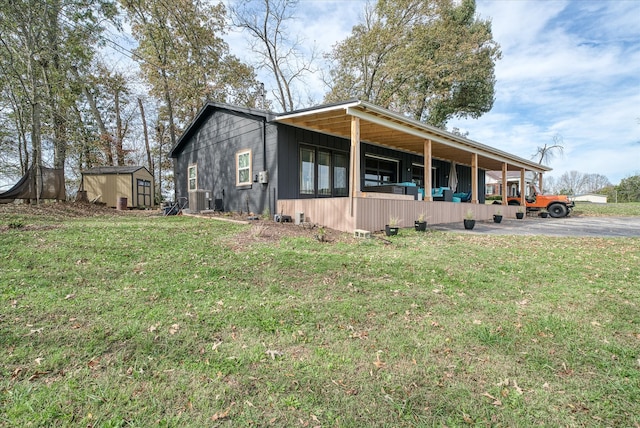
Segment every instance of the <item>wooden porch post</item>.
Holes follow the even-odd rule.
[[[508,194],[507,172],[507,164],[506,162],[502,164],[502,189],[501,193],[502,197],[502,203],[503,205],[507,205],[508,201],[507,202]]]
[[[540,171],[539,176],[538,186],[541,193],[544,194],[543,183],[543,173],[541,172]]]
[[[424,141],[424,201],[433,201],[432,194],[432,176],[431,172],[432,168],[432,140],[428,139]]]
[[[478,188],[478,154],[473,152],[472,157],[472,175],[471,179],[472,185],[472,203],[477,204],[479,203]]]
[[[520,180],[520,197],[521,195],[520,201],[520,205],[524,207],[526,205],[525,200],[526,193],[525,174],[525,168],[521,169]]]
[[[354,217],[354,199],[360,190],[360,118],[351,116],[351,134],[350,167],[350,181],[349,179],[350,192],[349,196],[350,216]]]

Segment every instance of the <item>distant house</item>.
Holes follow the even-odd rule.
[[[105,203],[108,207],[116,207],[126,199],[125,207],[130,208],[148,208],[154,206],[154,178],[146,168],[141,166],[108,166],[106,167],[96,167],[82,172],[81,189],[86,191],[88,200]]]
[[[503,189],[502,171],[486,171],[486,184],[485,193],[486,197],[501,196]],[[519,171],[507,171],[507,183],[506,192],[508,197],[516,197],[520,194],[521,184],[521,175]],[[530,170],[525,175],[525,189],[533,182],[534,175]]]
[[[585,194],[581,195],[578,195],[571,198],[576,202],[584,202],[599,203],[606,204],[607,202],[607,197],[606,195],[594,194]]]
[[[411,226],[419,214],[425,214],[430,224],[461,221],[470,209],[477,219],[490,219],[496,207],[484,204],[487,171],[518,172],[533,171],[541,174],[551,169],[527,160],[408,118],[364,101],[352,100],[280,114],[210,102],[203,107],[172,149],[176,198],[189,199],[189,210],[195,212],[212,209],[261,214],[266,212],[290,216],[297,221],[306,221],[345,231],[360,229],[372,231],[381,230],[391,217],[399,217],[403,226]],[[506,216],[517,209],[505,205],[502,210]]]

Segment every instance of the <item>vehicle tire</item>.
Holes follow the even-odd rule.
[[[559,218],[564,217],[568,215],[568,209],[564,204],[558,203],[552,203],[548,208],[549,215],[554,218]]]

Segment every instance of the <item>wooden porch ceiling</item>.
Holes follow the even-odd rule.
[[[296,127],[308,129],[349,139],[351,138],[351,117],[359,117],[361,141],[376,144],[417,154],[422,156],[426,139],[432,140],[432,157],[448,161],[454,161],[459,164],[471,165],[473,153],[478,153],[478,167],[487,170],[502,170],[502,166],[506,161],[508,170],[517,171],[524,169],[543,172],[551,169],[496,149],[401,116],[362,101],[354,101],[335,105],[285,114],[275,118],[276,121]]]

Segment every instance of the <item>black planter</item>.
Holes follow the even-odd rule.
[[[540,217],[545,218],[549,217],[548,216],[548,212],[540,212]]]
[[[495,223],[501,223],[503,216],[501,215],[496,215],[498,214],[494,215],[493,214],[493,219]]]
[[[517,212],[516,214],[516,218],[519,219],[523,219],[524,217],[524,213],[522,212]]]
[[[385,232],[386,236],[393,236],[398,234],[399,227],[395,226],[393,226],[385,225]]]
[[[423,222],[417,221],[414,222],[415,231],[426,231],[427,223],[426,221],[421,221]]]
[[[475,224],[475,220],[474,219],[468,220],[470,219],[463,219],[464,227],[467,230],[471,230],[474,228]]]

